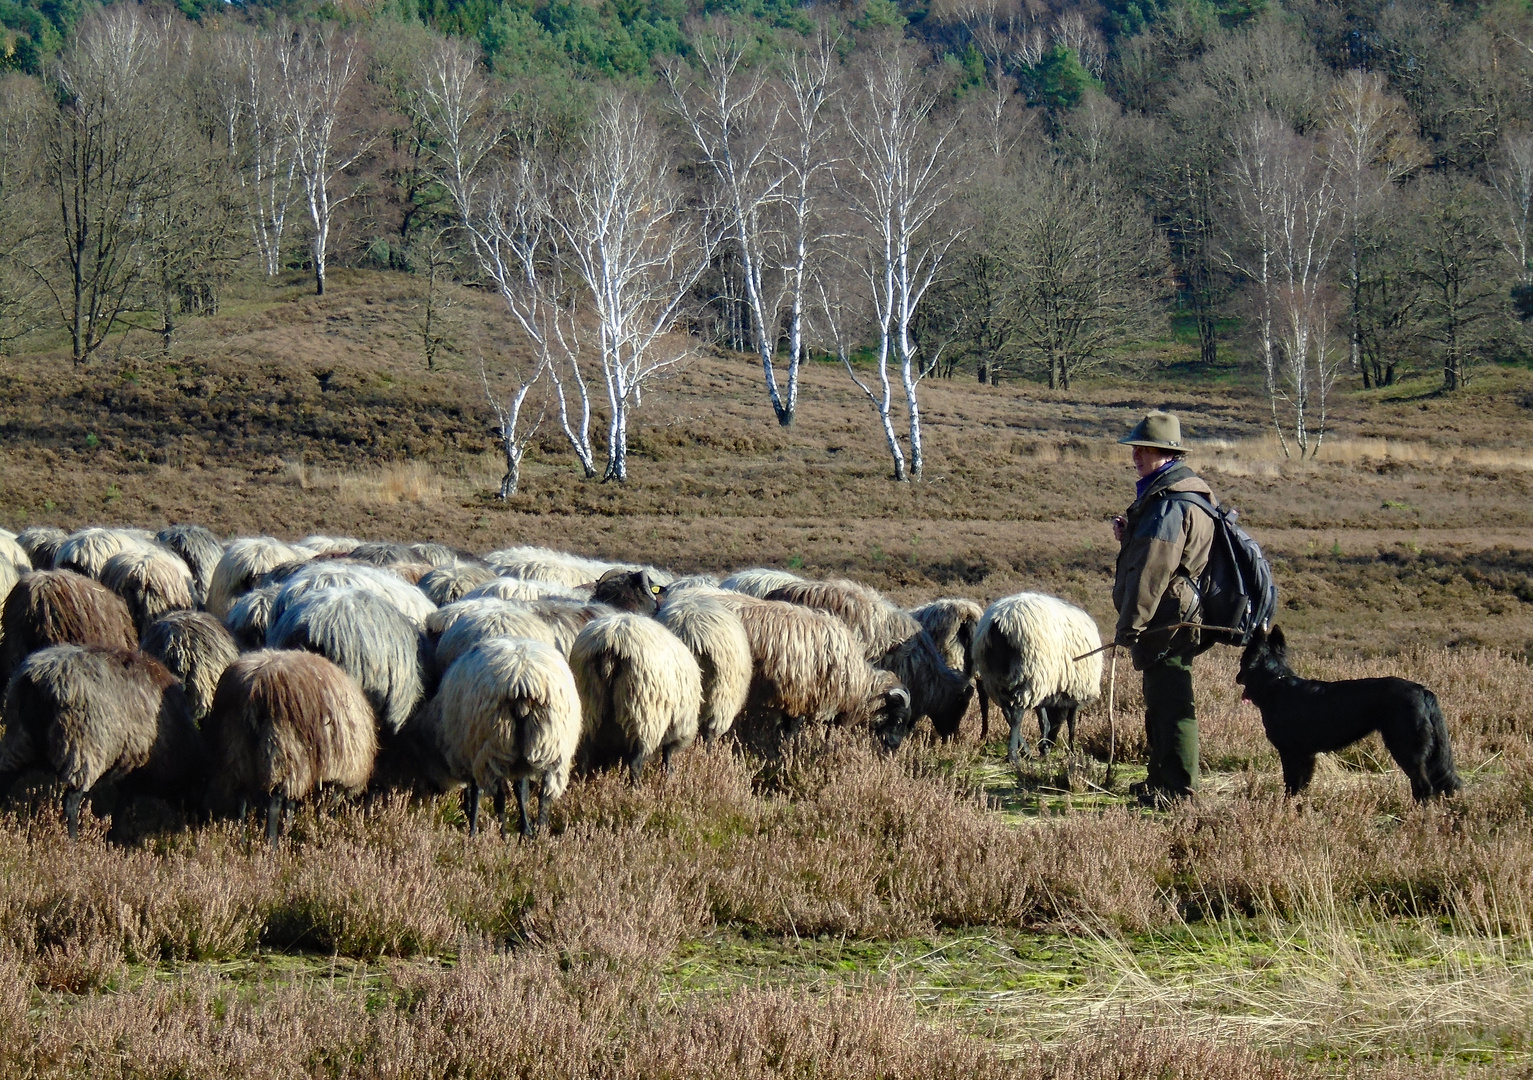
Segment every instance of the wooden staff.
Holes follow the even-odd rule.
[[[1169,625],[1146,630],[1144,634],[1157,633],[1170,633],[1183,629],[1195,629],[1213,632],[1233,634],[1237,634],[1241,632],[1233,628],[1213,626],[1201,623],[1181,622]],[[1113,648],[1117,645],[1115,641],[1096,649],[1072,658],[1073,662],[1078,662]]]

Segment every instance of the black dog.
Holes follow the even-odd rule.
[[[1276,626],[1269,633],[1258,631],[1243,653],[1237,681],[1244,687],[1243,699],[1253,702],[1261,713],[1266,734],[1280,755],[1287,792],[1291,795],[1303,790],[1312,778],[1317,753],[1340,750],[1377,730],[1395,761],[1407,775],[1416,801],[1457,792],[1463,785],[1456,772],[1444,717],[1434,693],[1419,684],[1398,678],[1376,678],[1325,682],[1300,678],[1287,665],[1285,638]]]

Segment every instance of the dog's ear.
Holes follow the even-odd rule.
[[[1268,634],[1268,643],[1273,650],[1279,652],[1286,652],[1286,639],[1280,627],[1274,626]]]

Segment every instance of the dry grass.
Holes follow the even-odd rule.
[[[433,504],[443,498],[443,481],[427,462],[415,461],[348,470],[332,470],[309,467],[300,462],[285,462],[285,477],[303,492],[359,506],[391,506],[403,503]]]

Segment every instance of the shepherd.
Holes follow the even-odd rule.
[[[1129,788],[1143,805],[1160,806],[1193,796],[1199,781],[1199,742],[1193,687],[1192,660],[1205,646],[1198,624],[1202,615],[1198,583],[1208,564],[1216,533],[1214,518],[1197,504],[1219,506],[1210,487],[1188,465],[1178,416],[1157,410],[1146,415],[1120,443],[1132,447],[1132,460],[1138,476],[1135,501],[1112,521],[1119,548],[1112,599],[1118,614],[1114,642],[1128,648],[1135,668],[1143,673],[1146,733],[1149,752],[1147,779]]]

